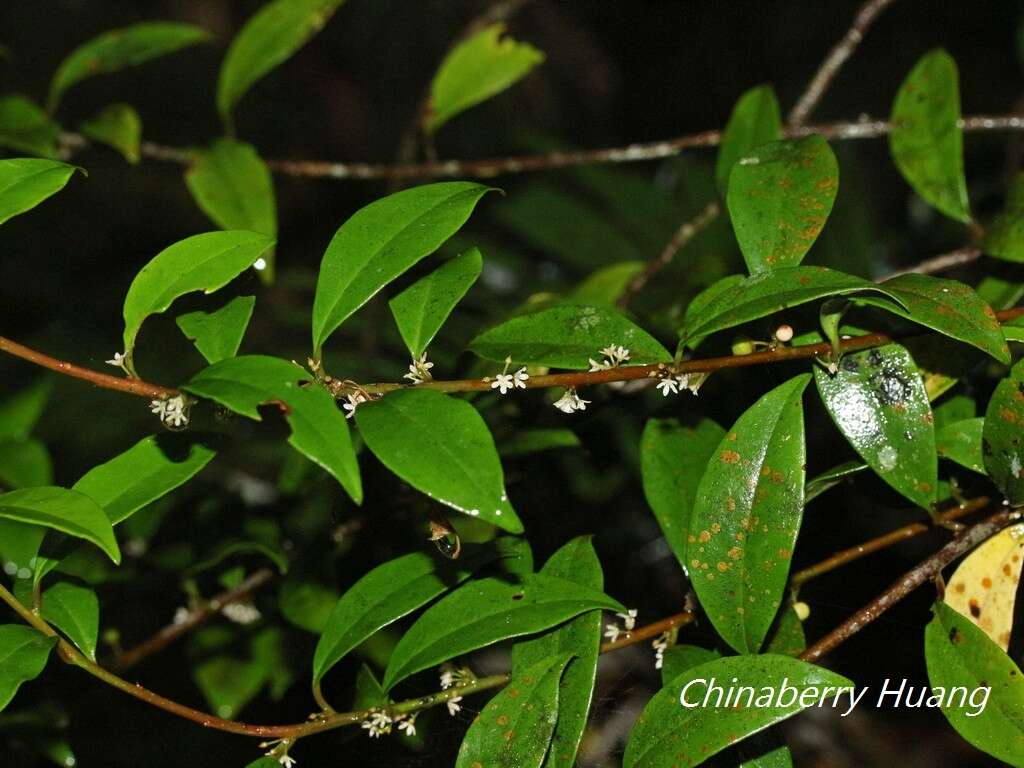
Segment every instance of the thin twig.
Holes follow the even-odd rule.
[[[997,533],[1021,513],[1005,509],[975,525],[927,559],[907,572],[882,593],[801,654],[800,658],[806,661],[815,662],[878,618],[890,608],[913,592],[918,587],[931,580],[956,559]]]
[[[787,123],[792,126],[802,126],[818,104],[842,66],[858,47],[864,36],[879,14],[887,8],[895,0],[868,0],[858,11],[851,26],[822,63],[812,80],[788,116]]]
[[[451,177],[474,178],[492,178],[501,175],[550,170],[580,165],[648,161],[672,157],[688,149],[716,147],[721,141],[721,131],[716,129],[690,134],[667,140],[591,150],[567,151],[476,160],[450,160],[422,163],[382,164],[373,163],[290,160],[268,160],[267,165],[274,172],[286,176],[343,180],[429,179]],[[784,138],[798,138],[818,133],[829,140],[872,139],[887,135],[893,129],[889,121],[865,119],[853,122],[845,121],[784,129]],[[1024,115],[976,115],[960,119],[960,126],[965,132],[1024,131]],[[194,151],[145,141],[139,150],[143,157],[189,165],[195,157]],[[72,150],[87,146],[91,143],[81,134],[67,133],[62,135],[62,145]]]
[[[274,578],[274,572],[265,568],[256,571],[235,587],[219,594],[190,612],[184,620],[164,627],[139,644],[117,655],[111,665],[113,669],[122,672],[134,666],[147,657],[162,650],[169,645],[222,612],[224,608],[247,598]]]
[[[600,649],[601,653],[606,653],[636,644],[657,636],[669,630],[687,625],[695,619],[693,612],[685,611],[637,628],[629,632],[625,632],[616,640],[603,643]]]

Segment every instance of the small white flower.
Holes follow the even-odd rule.
[[[462,696],[456,696],[447,700],[446,705],[450,716],[454,717],[461,709],[461,707],[458,702],[462,701]]]
[[[661,669],[663,668],[664,654],[669,646],[671,631],[665,631],[652,641],[652,646],[655,651],[655,669]]]
[[[286,768],[292,768],[292,766],[296,765],[298,761],[286,754],[285,754],[278,757],[278,762]]]
[[[617,641],[622,631],[617,624],[610,623],[606,625],[603,636],[613,643]]]
[[[150,409],[152,413],[157,414],[162,422],[167,412],[167,401],[162,399],[155,399],[150,402]]]
[[[126,374],[128,373],[127,364],[127,359],[125,355],[121,353],[115,353],[112,359],[104,361],[107,364],[122,369]]]
[[[391,726],[394,721],[386,712],[380,711],[372,711],[369,716],[361,725],[362,728],[368,730],[369,737],[374,738],[391,733]]]
[[[515,387],[513,375],[507,374],[497,374],[491,385],[491,389],[498,389],[501,395],[505,395],[507,392]]]
[[[251,624],[259,620],[262,616],[261,612],[253,605],[235,602],[224,606],[221,612],[228,620],[241,625],[246,625]]]
[[[367,400],[366,396],[360,393],[346,395],[347,402],[343,403],[343,408],[346,412],[346,419],[350,419],[353,417],[358,405],[368,401]]]
[[[626,613],[616,613],[616,616],[622,618],[625,631],[630,632],[635,628],[636,622],[636,618],[638,613],[637,609],[628,609]]]
[[[428,361],[424,351],[418,359],[414,359],[409,366],[409,372],[402,377],[411,380],[414,385],[423,383],[423,382],[432,380],[432,376],[429,371],[435,365]]]
[[[679,383],[674,376],[669,375],[661,379],[656,385],[657,388],[662,391],[662,394],[666,397],[670,394],[677,394],[679,389]]]
[[[590,365],[589,372],[595,372],[609,369],[613,367],[610,363],[602,361],[603,362],[597,362],[591,358],[587,358]]]
[[[522,367],[513,374],[514,384],[516,387],[526,389],[526,381],[530,378],[526,371],[526,367]]]
[[[182,394],[169,398],[155,399],[150,402],[150,411],[158,416],[165,426],[173,428],[182,428],[189,423],[189,410],[190,404]]]
[[[416,714],[409,716],[402,715],[396,716],[395,721],[399,730],[409,737],[415,736],[416,732],[415,726]]]
[[[624,362],[628,361],[630,357],[630,351],[622,346],[613,344],[599,351],[609,360],[609,367],[614,367],[619,365]]]
[[[179,625],[184,623],[189,620],[191,613],[187,607],[179,606],[176,610],[173,617],[172,622],[173,625]]]
[[[449,688],[454,684],[455,678],[455,673],[453,669],[446,664],[442,669],[440,679],[440,684],[442,689],[445,690]]]
[[[565,413],[570,414],[576,411],[581,411],[586,410],[586,405],[592,402],[581,399],[574,388],[570,387],[565,392],[560,399],[553,404],[555,408]]]

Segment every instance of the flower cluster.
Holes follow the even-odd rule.
[[[675,373],[667,371],[663,371],[656,386],[666,398],[670,394],[676,394],[687,388],[695,397],[709,374],[701,372],[688,373]]]
[[[362,393],[357,392],[355,393],[346,395],[346,401],[342,406],[346,413],[346,419],[350,419],[354,416],[357,406],[362,403],[367,402],[368,398]]]
[[[432,376],[430,370],[435,364],[428,361],[425,352],[417,359],[414,359],[409,366],[409,373],[405,374],[403,378],[408,379],[415,385],[432,380]]]
[[[511,357],[505,358],[505,367],[502,373],[497,375],[492,382],[490,386],[491,389],[498,389],[501,395],[505,395],[509,391],[515,388],[520,388],[525,389],[529,376],[526,372],[525,366],[520,368],[512,374],[508,374],[508,369],[511,363]]]
[[[368,731],[369,737],[374,738],[391,733],[393,724],[395,720],[385,712],[381,710],[371,710],[367,719],[361,723],[361,727]]]
[[[592,401],[583,400],[579,397],[574,387],[569,387],[562,396],[553,404],[555,408],[567,414],[570,414],[576,411],[581,411],[586,410],[586,405]]]
[[[664,653],[669,647],[671,636],[671,629],[664,632],[652,641],[652,646],[655,651],[655,669],[662,669],[664,660]]]
[[[175,429],[181,429],[188,425],[189,419],[189,409],[191,404],[182,394],[173,397],[151,400],[150,409],[152,413],[157,414],[165,426]]]
[[[606,358],[599,363],[592,358],[588,360],[590,365],[590,372],[605,370],[617,367],[630,359],[630,352],[628,349],[618,345],[610,345],[599,352]]]
[[[630,632],[635,628],[638,609],[628,609],[626,613],[616,613],[616,616],[622,619],[622,627],[620,628],[617,623],[612,623],[606,624],[604,635],[610,642],[616,642],[621,634]]]
[[[224,606],[221,612],[224,617],[233,622],[242,625],[246,625],[251,624],[259,620],[262,616],[261,612],[253,605],[249,603],[234,602]]]

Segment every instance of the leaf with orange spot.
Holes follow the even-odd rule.
[[[982,438],[982,450],[986,470],[997,486],[1015,506],[1024,503],[1024,361],[1017,363],[1011,370],[1010,375],[997,385],[987,408]]]

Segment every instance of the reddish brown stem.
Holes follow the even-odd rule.
[[[658,636],[671,629],[684,626],[693,621],[695,617],[693,613],[685,611],[643,626],[639,627],[627,633],[623,633],[621,637],[613,641],[603,643],[600,649],[601,653],[605,653],[633,645]]]

